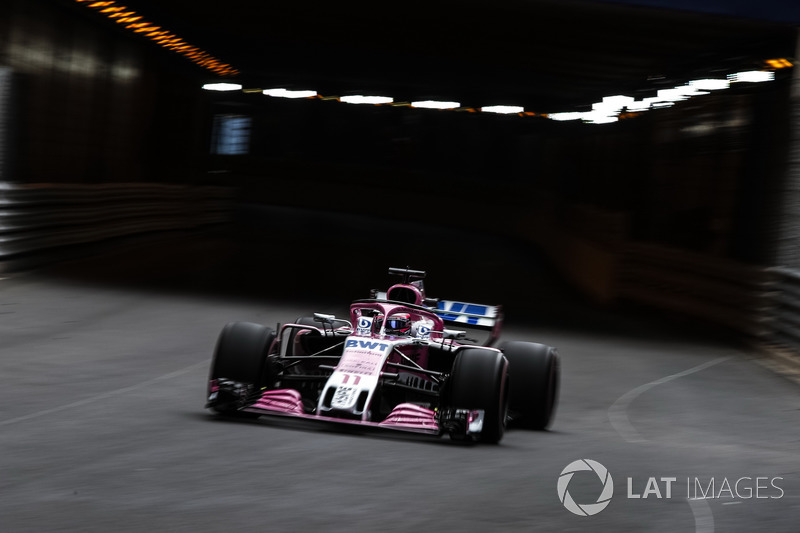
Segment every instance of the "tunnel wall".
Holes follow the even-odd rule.
[[[0,65],[11,71],[11,88],[13,137],[7,139],[15,158],[4,169],[3,180],[19,183],[70,182],[190,181],[196,166],[198,141],[192,137],[199,131],[196,121],[200,113],[197,99],[198,73],[185,67],[182,62],[127,34],[77,4],[36,0],[8,0],[3,3],[0,21]]]
[[[135,235],[193,231],[226,222],[230,214],[230,188],[200,186],[198,178],[203,115],[198,94],[203,71],[114,26],[108,20],[68,0],[7,0],[0,4],[0,207],[0,269],[26,268],[62,256],[69,257],[88,244]]]

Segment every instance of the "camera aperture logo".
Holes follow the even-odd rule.
[[[580,516],[591,516],[599,513],[607,507],[611,500],[614,488],[613,480],[606,467],[596,461],[589,459],[579,459],[571,463],[564,468],[561,473],[558,480],[557,489],[560,501],[568,511]],[[601,482],[603,488],[595,503],[581,504],[574,501],[568,490],[568,486],[575,473],[580,471],[592,471],[597,475]]]

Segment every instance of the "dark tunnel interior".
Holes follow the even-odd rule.
[[[660,531],[796,533],[800,507],[797,453],[800,431],[800,96],[798,81],[800,2],[657,0],[411,0],[402,3],[232,0],[0,0],[0,531],[5,532],[406,531]],[[425,286],[405,284],[385,299],[392,267],[426,272]]]
[[[778,68],[794,56],[793,11],[728,14],[595,2],[506,2],[490,8],[477,2],[428,6],[413,2],[377,24],[362,6],[269,7],[245,0],[230,3],[225,20],[214,2],[61,2],[6,2],[3,8],[3,115],[6,126],[1,171],[10,188],[7,269],[112,248],[129,240],[172,238],[193,250],[184,256],[141,247],[131,268],[117,271],[119,281],[132,281],[164,260],[165,279],[206,290],[347,301],[384,282],[387,266],[423,268],[448,297],[483,299],[507,305],[509,311],[548,316],[565,299],[608,308],[634,304],[686,313],[709,299],[703,291],[675,304],[687,285],[731,271],[753,281],[783,250],[775,228],[788,180],[792,68]],[[186,59],[180,49],[162,48],[168,30],[235,65],[239,91],[203,91],[203,84],[226,78]],[[706,79],[728,80],[744,71],[770,74],[771,83],[727,83],[725,89],[637,111],[633,103]],[[594,119],[555,121],[558,113],[587,113],[615,94],[629,94],[628,109],[612,112],[610,123],[593,124]],[[354,105],[339,100],[354,93],[393,96],[391,105]],[[276,87],[317,90],[316,97],[293,99],[266,96],[262,90]],[[420,100],[459,100],[456,110],[424,109],[409,102]],[[120,24],[131,9],[164,25]],[[482,105],[523,105],[507,115],[482,111]],[[109,278],[114,269],[99,262],[87,278]],[[725,288],[711,291],[720,307],[729,307]]]

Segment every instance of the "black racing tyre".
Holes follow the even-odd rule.
[[[532,429],[546,429],[552,422],[557,404],[560,376],[560,361],[555,348],[542,344],[518,341],[510,341],[502,344],[501,349],[509,362],[510,393],[509,408],[511,420],[514,426]]]
[[[209,376],[209,381],[220,378],[237,382],[250,386],[255,391],[268,384],[267,367],[266,362],[269,349],[275,337],[275,333],[271,328],[258,324],[246,322],[233,322],[226,325],[219,335],[211,365]],[[235,403],[229,398],[218,397],[209,407],[218,412],[230,412],[235,411]]]
[[[497,443],[502,439],[505,430],[509,396],[508,377],[508,360],[498,351],[481,348],[463,348],[457,352],[447,386],[446,401],[448,407],[467,409],[484,409],[484,423],[480,438],[480,442]]]

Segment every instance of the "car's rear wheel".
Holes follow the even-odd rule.
[[[457,352],[447,386],[446,401],[448,407],[460,409],[484,410],[483,428],[480,434],[480,442],[497,443],[502,439],[505,430],[509,395],[508,378],[508,362],[502,354],[494,350],[479,348],[463,348]]]
[[[247,322],[232,322],[225,326],[219,336],[210,368],[208,392],[208,407],[220,413],[231,413],[235,412],[241,399],[239,395],[220,388],[214,396],[212,389],[212,383],[221,381],[234,382],[240,385],[240,390],[248,390],[254,392],[269,384],[267,359],[268,351],[275,337],[274,331],[269,327]]]
[[[555,348],[542,344],[517,341],[511,341],[503,344],[501,348],[509,363],[510,396],[509,409],[513,426],[531,429],[546,429],[553,420],[557,402],[560,377],[560,362]]]

